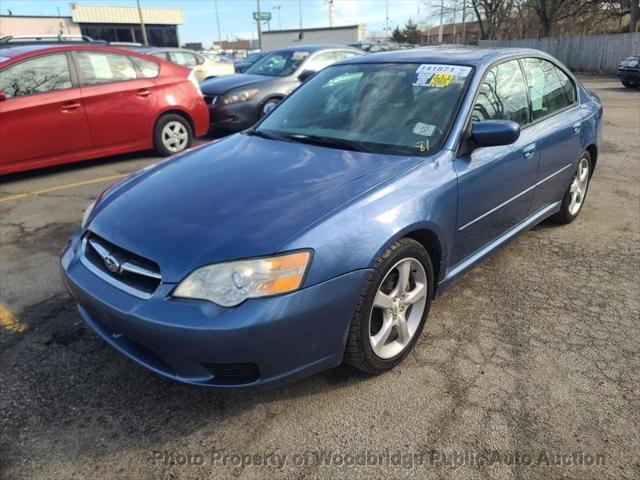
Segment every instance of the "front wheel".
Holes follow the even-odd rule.
[[[157,152],[163,156],[169,156],[183,151],[191,146],[193,139],[193,133],[190,123],[183,117],[176,114],[166,114],[161,117],[156,124],[154,131],[154,146]]]
[[[377,261],[366,282],[350,327],[344,357],[344,362],[367,373],[378,374],[390,370],[402,361],[413,348],[425,324],[433,294],[433,267],[427,251],[415,240],[405,238],[397,241],[388,248]]]
[[[560,211],[551,218],[561,224],[567,224],[573,222],[579,214],[585,202],[591,175],[591,156],[588,151],[584,151],[579,160],[568,188],[564,195]]]
[[[260,117],[262,117],[269,113],[278,103],[280,103],[281,99],[277,98],[273,98],[266,101],[262,106],[260,114]]]

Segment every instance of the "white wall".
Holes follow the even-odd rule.
[[[79,26],[71,21],[69,17],[31,17],[9,16],[2,16],[0,19],[0,36],[15,35],[56,35],[62,33],[68,35],[81,35]]]
[[[262,32],[262,51],[268,51],[294,45],[323,44],[333,44],[344,45],[358,42],[364,38],[364,26],[355,26],[351,28],[321,29],[303,30],[304,36],[300,41],[299,37],[300,31],[282,31]]]

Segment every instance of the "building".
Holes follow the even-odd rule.
[[[80,27],[72,21],[71,17],[57,16],[39,16],[35,17],[31,16],[11,15],[0,15],[0,36],[33,35],[37,34],[42,35],[57,35],[61,34],[68,35],[81,35]]]
[[[326,28],[314,28],[283,30],[262,31],[262,50],[267,51],[298,44],[339,44],[344,45],[356,43],[365,39],[366,25],[351,25]]]
[[[115,42],[136,42],[143,43],[140,13],[137,7],[120,7],[97,5],[82,5],[73,3],[71,7],[71,17],[57,16],[58,17],[38,16],[4,15],[0,16],[0,36],[14,35],[72,34],[77,35],[81,34],[97,39]],[[181,10],[172,8],[142,8],[141,12],[147,33],[148,43],[154,46],[179,46],[178,26],[184,24],[184,18]]]
[[[443,25],[443,31],[442,44],[459,44],[464,43],[468,45],[477,45],[481,35],[479,25],[477,21],[467,22],[463,27],[463,23],[451,23]],[[437,44],[438,42],[439,28],[441,28],[437,25],[430,27],[426,30],[422,32],[423,41],[430,44]],[[462,39],[462,35],[464,29],[465,39],[463,43]]]
[[[141,27],[140,11],[135,7],[121,7],[86,5],[73,4],[72,5],[72,21],[79,25],[83,35],[87,35],[95,39],[123,42],[143,42],[143,37]],[[142,8],[141,13],[146,29],[149,44],[155,46],[179,46],[179,40],[177,27],[184,23],[182,11],[178,9],[162,8]]]

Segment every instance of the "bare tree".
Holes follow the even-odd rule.
[[[471,4],[476,15],[482,39],[497,39],[503,26],[512,16],[513,12],[514,0],[471,0]]]

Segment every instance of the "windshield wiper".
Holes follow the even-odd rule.
[[[282,137],[295,141],[321,146],[336,147],[352,151],[365,152],[371,152],[372,149],[360,142],[343,139],[313,135],[297,134],[289,134]]]
[[[261,130],[258,130],[254,128],[249,129],[244,132],[247,135],[252,136],[256,136],[267,139],[276,140],[280,140],[284,139],[280,136],[274,135]]]

